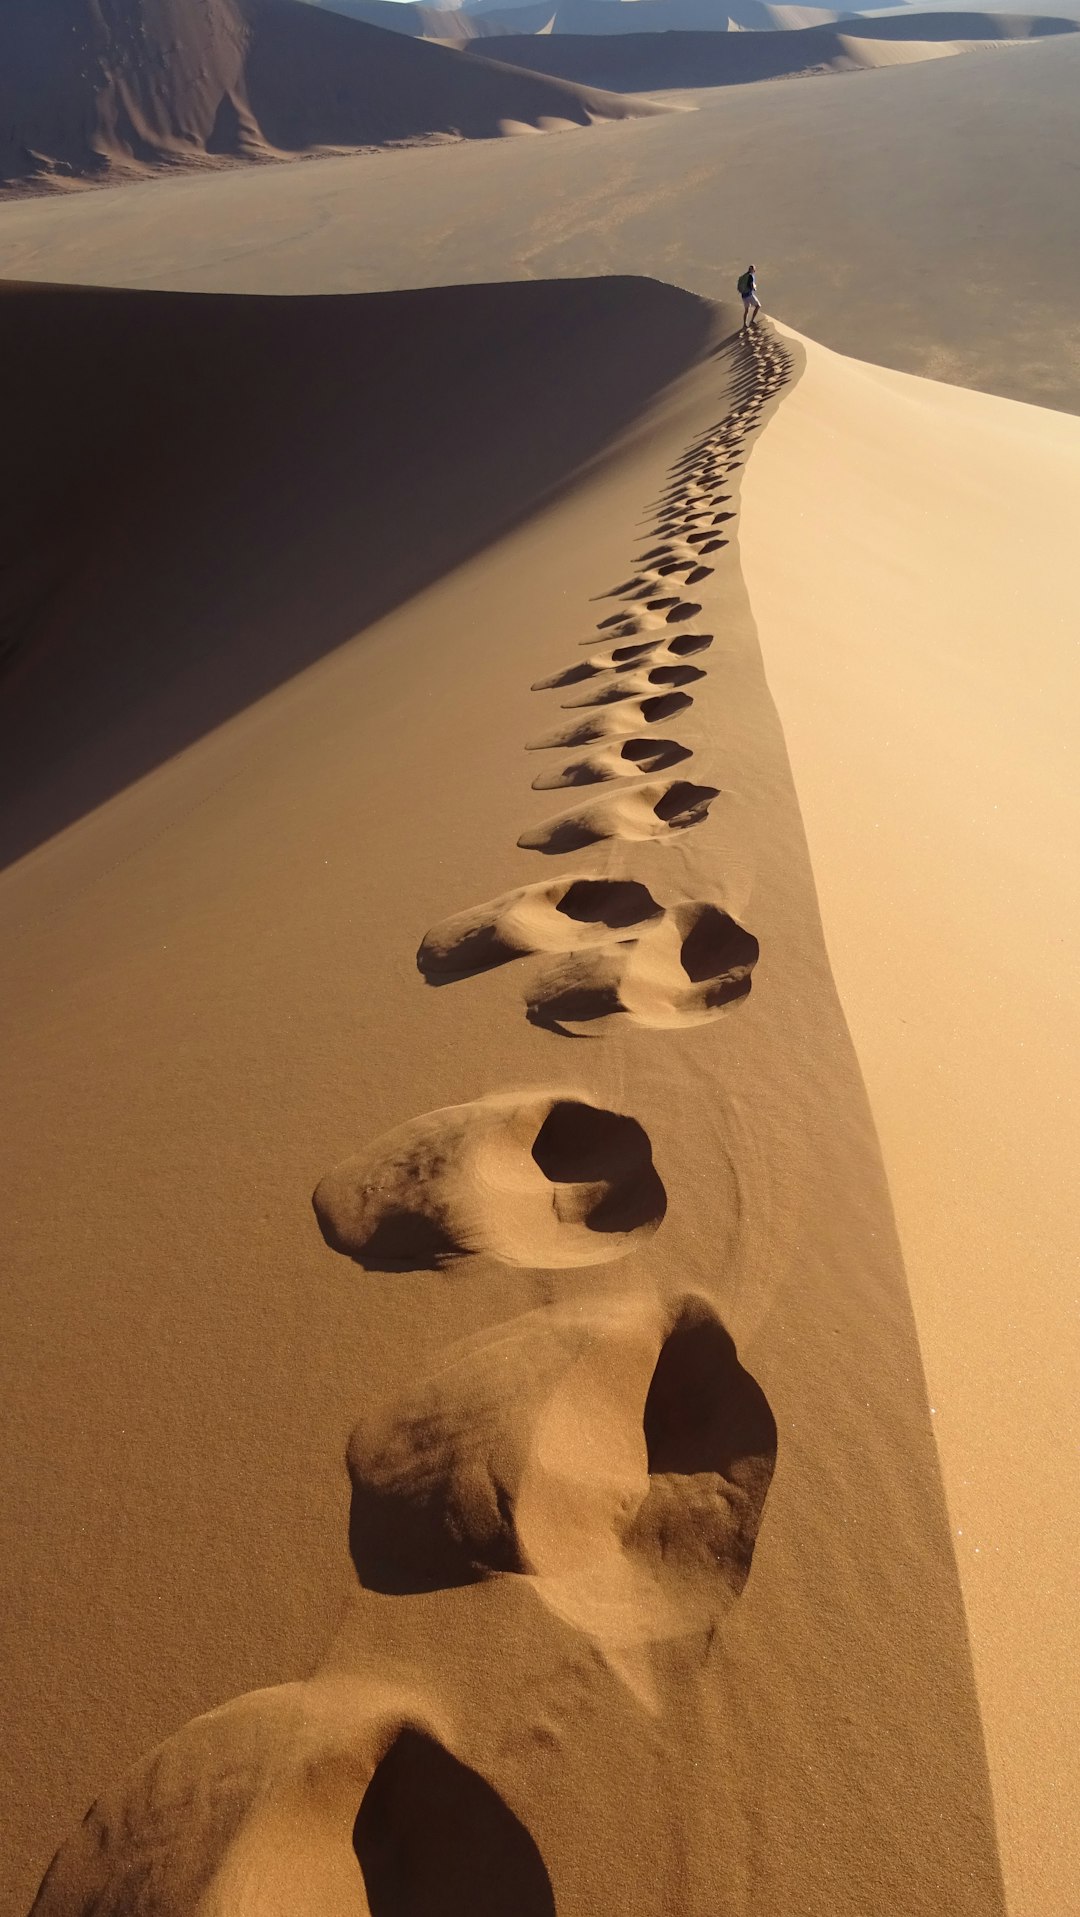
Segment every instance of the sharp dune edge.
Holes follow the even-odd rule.
[[[13,1426],[1,1484],[23,1599],[8,1608],[9,1907],[25,1910],[51,1847],[98,1796],[44,1878],[35,1911],[335,1913],[435,1908],[500,1913],[993,1913],[1004,1910],[977,1695],[914,1324],[872,1119],[831,978],[785,746],[763,674],[736,541],[745,471],[797,390],[805,352],[670,288],[610,281],[322,302],[196,300],[25,289],[8,295],[5,320],[52,365],[66,328],[111,352],[109,472],[133,501],[148,488],[123,420],[142,420],[156,342],[188,350],[191,445],[225,484],[158,494],[135,536],[116,507],[102,562],[67,548],[22,606],[7,739],[24,732],[23,856],[3,874],[4,1014],[19,1103],[8,1128],[15,1305],[3,1387]],[[30,725],[48,676],[121,672],[129,694],[108,757],[55,798],[94,723],[57,705],[63,744]],[[408,351],[379,361],[383,424],[351,437],[319,378],[334,343],[377,341],[389,314]],[[467,501],[431,556],[424,468],[455,428],[499,497],[478,530]],[[258,616],[283,619],[260,682],[233,627],[254,518],[270,570]],[[503,333],[501,409],[483,350],[420,390],[418,431],[409,432],[411,381],[486,316]],[[341,581],[380,549],[360,510],[381,496],[408,533],[380,593],[351,601]],[[66,476],[78,494],[101,460],[102,425],[89,396]],[[198,557],[189,600],[155,564],[154,524]],[[309,507],[295,555],[264,520],[277,486]],[[280,438],[266,442],[286,366],[307,366]],[[252,342],[228,413],[209,435],[238,337]],[[34,470],[41,542],[55,482],[45,448]],[[284,644],[306,580],[309,653]],[[536,767],[575,767],[561,811]],[[138,593],[124,560],[150,540]],[[340,598],[315,620],[333,559]],[[91,623],[63,611],[75,576]]]
[[[454,137],[491,138],[519,127],[579,124],[658,109],[621,103],[529,75],[464,67],[444,48],[407,44],[395,33],[285,0],[75,0],[4,0],[0,22],[0,186],[60,186],[88,180],[136,178],[164,167],[196,167]]]
[[[805,341],[806,371],[757,450],[744,492],[741,534],[745,575],[806,821],[830,954],[883,1145],[927,1370],[974,1652],[1011,1910],[1029,1917],[1069,1917],[1080,1881],[1080,1834],[1069,1807],[1080,1793],[1080,1668],[1076,1639],[1080,1474],[1075,1447],[1063,1443],[1080,1392],[1075,1283],[1080,1251],[1073,1156],[1080,1041],[1075,965],[1080,810],[1075,777],[1080,574],[1069,556],[1080,507],[1080,420],[858,364]],[[1022,1480],[1028,1523],[1015,1529],[1001,1487]],[[1008,924],[1024,926],[1022,946],[1004,935]]]

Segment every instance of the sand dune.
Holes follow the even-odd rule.
[[[486,57],[572,81],[627,92],[740,85],[769,79],[856,71],[932,60],[1013,41],[1079,31],[1076,21],[1021,14],[941,12],[802,28],[786,32],[624,34],[614,37],[515,35],[484,49]]]
[[[688,31],[774,30],[824,24],[845,16],[849,10],[797,5],[773,5],[761,0],[637,0],[529,0],[523,5],[453,8],[412,4],[412,0],[307,0],[313,4],[405,34],[454,44],[506,35],[617,35],[626,33]]]
[[[23,740],[23,834],[72,822],[3,874],[5,1043],[19,1100],[4,1112],[13,1290],[2,1386],[16,1440],[2,1454],[5,1533],[21,1599],[3,1613],[12,1690],[2,1762],[16,1780],[4,1895],[22,1909],[56,1842],[37,1917],[112,1907],[134,1917],[224,1908],[317,1917],[418,1908],[550,1914],[816,1910],[994,1917],[1003,1910],[978,1706],[916,1339],[876,1141],[826,959],[783,741],[764,681],[734,538],[746,460],[790,392],[800,355],[673,290],[606,282],[295,304],[19,291],[4,304],[58,383],[22,415],[45,595],[31,601],[8,739],[52,700],[68,738]],[[596,782],[575,814],[590,830],[563,868],[528,744],[543,712],[612,744],[662,735],[687,755],[672,772]],[[74,442],[124,541],[79,575],[83,620],[63,611],[72,550],[47,546],[51,420],[89,389],[78,355],[94,353],[114,438],[91,407]],[[694,536],[705,512],[735,513],[692,596],[638,585],[640,556]],[[193,441],[146,415],[147,371],[187,338],[220,383],[181,380]],[[689,668],[693,685],[563,712],[577,664],[597,681]],[[108,738],[68,699],[109,678],[128,689]],[[138,519],[147,443],[168,447],[178,478]],[[94,736],[99,784],[69,785],[73,741]],[[345,351],[380,377],[343,408]],[[429,978],[478,948],[490,962],[433,990]],[[631,935],[575,948],[576,923]]]
[[[623,109],[599,98],[459,66],[437,47],[407,48],[398,36],[287,0],[212,0],[194,10],[179,0],[57,0],[44,10],[35,0],[7,0],[0,14],[0,185],[136,176],[151,169],[281,157],[327,149],[392,145],[437,137],[491,138],[512,125],[588,124],[591,118],[618,118]]]
[[[759,263],[766,306],[839,351],[937,378],[1069,410],[1080,410],[1076,317],[1080,304],[1080,197],[1050,189],[1072,140],[1080,65],[1080,38],[1074,34],[1003,49],[992,58],[942,60],[858,75],[821,75],[805,85],[701,90],[702,110],[636,121],[585,139],[466,143],[436,153],[386,154],[159,182],[151,195],[120,191],[0,205],[0,269],[12,277],[251,292],[353,292],[381,287],[613,273],[662,277],[711,297],[725,296],[748,257]]]
[[[799,789],[829,948],[881,1135],[926,1364],[985,1716],[1010,1910],[1023,1917],[1070,1917],[1080,1876],[1077,1822],[1060,1811],[1077,1798],[1080,1665],[1076,1652],[1080,1480],[1075,1449],[1062,1444],[1080,1389],[1074,1295],[1080,1252],[1073,1163],[1080,1042],[1075,959],[1080,812],[1075,774],[1080,576],[1070,554],[1080,505],[1080,420],[848,362],[806,341],[807,367],[757,448],[744,487],[741,537],[748,586]],[[1023,1484],[1024,1526],[1005,1519],[1003,1483]]]

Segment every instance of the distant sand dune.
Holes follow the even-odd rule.
[[[34,0],[5,0],[0,18],[0,184],[133,177],[149,170],[405,143],[435,137],[495,138],[509,121],[528,127],[589,124],[592,119],[623,117],[625,106],[579,89],[462,65],[441,48],[405,44],[398,35],[287,0],[207,0],[196,8],[177,0],[55,0],[46,8]]]
[[[1015,41],[1078,32],[1078,22],[1065,18],[1020,14],[934,11],[802,27],[784,32],[694,32],[638,33],[628,30],[616,35],[517,35],[468,45],[470,55],[481,45],[485,57],[577,83],[632,93],[664,90],[740,85],[772,79],[844,72],[915,63]],[[631,20],[637,7],[626,7]]]
[[[649,1140],[633,1118],[598,1109],[575,1095],[556,1092],[496,1097],[423,1115],[376,1142],[367,1152],[334,1168],[321,1181],[313,1197],[316,1214],[326,1242],[371,1270],[438,1268],[471,1253],[485,1252],[510,1264],[556,1268],[608,1262],[632,1250],[636,1239],[659,1228],[666,1206],[665,1190],[653,1166]]]
[[[419,6],[408,0],[310,0],[313,4],[399,32],[455,44],[475,39],[496,39],[508,35],[619,35],[627,33],[770,31],[826,24],[862,10],[809,5],[768,4],[768,0],[526,0],[525,4],[476,8]]]

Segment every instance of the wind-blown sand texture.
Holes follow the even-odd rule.
[[[64,554],[83,615],[30,598],[4,731],[22,736],[23,803],[9,811],[26,856],[3,875],[4,1008],[18,1107],[8,1134],[15,1297],[3,1388],[16,1438],[2,1458],[6,1534],[27,1600],[4,1613],[14,1687],[3,1760],[19,1783],[6,1896],[23,1908],[51,1847],[99,1797],[44,1879],[37,1912],[397,1911],[701,1913],[1003,1911],[977,1698],[912,1315],[871,1118],[826,961],[797,803],[759,656],[735,542],[745,462],[801,370],[799,347],[731,336],[731,318],[673,289],[606,281],[328,302],[202,300],[24,289],[2,303],[8,338],[59,371],[54,414],[83,394],[85,457],[139,501],[148,366],[187,350],[177,487],[133,526],[114,498],[101,555]],[[675,776],[712,799],[688,829],[594,835],[566,858],[542,844],[552,794],[532,787],[537,759],[575,761],[581,748],[526,750],[578,662],[619,679],[616,647],[712,637],[673,661],[702,673],[658,723],[686,755]],[[527,1015],[549,981],[544,936],[562,881],[604,885],[614,933],[626,1010],[571,1028]],[[30,461],[27,556],[56,496],[48,424],[27,404],[13,456]],[[380,372],[370,431],[350,433],[334,351]],[[631,1015],[710,979],[741,986],[704,1022]],[[425,962],[490,923],[509,959],[445,977]],[[703,512],[737,515],[691,550],[692,597],[646,576],[699,535]],[[581,787],[582,808],[650,795],[657,776],[632,770]],[[232,369],[219,484],[189,483]],[[31,724],[48,674],[73,680],[56,739]],[[639,693],[562,715],[595,723],[635,707],[628,740],[653,734]],[[128,694],[106,739],[78,696],[110,682]],[[476,462],[446,486],[436,450],[467,428]],[[499,332],[515,430],[497,399],[483,329]],[[237,618],[257,526],[264,570],[249,627]],[[109,365],[107,436],[77,353]],[[165,534],[183,549],[187,593],[163,563]],[[371,352],[391,320],[402,357]],[[26,1468],[30,1435],[57,1466]]]
[[[332,293],[432,284],[628,273],[664,278],[710,297],[730,296],[735,272],[755,258],[767,307],[837,350],[909,371],[1080,412],[1080,195],[1056,189],[1074,142],[1080,71],[1080,37],[1071,35],[976,55],[853,75],[822,75],[785,85],[702,90],[702,108],[587,133],[305,163],[159,181],[153,187],[0,205],[0,274],[15,278],[226,291]]]
[[[626,106],[580,90],[460,65],[442,48],[404,45],[399,35],[286,0],[107,0],[5,0],[0,18],[0,184],[51,184],[138,176],[160,167],[213,167],[228,161],[280,158],[314,151],[391,145],[441,137],[490,138],[519,126],[588,125],[593,118],[622,118]]]

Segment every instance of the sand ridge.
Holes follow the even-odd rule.
[[[391,1386],[368,1400],[349,1443],[355,1587],[342,1626],[313,1680],[248,1697],[187,1726],[102,1800],[45,1878],[37,1911],[227,1909],[312,1913],[393,1910],[433,1895],[425,1862],[436,1830],[442,1908],[582,1917],[608,1892],[635,1917],[662,1895],[705,1917],[722,1892],[757,1917],[802,1885],[812,1910],[864,1914],[871,1885],[899,1911],[938,1912],[946,1882],[960,1911],[999,1909],[977,1733],[910,1332],[867,1130],[841,1038],[808,1061],[794,1035],[801,1005],[833,1018],[802,871],[789,855],[792,805],[748,637],[733,542],[709,579],[710,666],[732,782],[746,797],[737,827],[709,816],[668,842],[599,840],[582,877],[638,885],[673,910],[683,892],[728,918],[741,841],[760,874],[739,916],[761,941],[764,992],[740,996],[703,1041],[689,1032],[608,1019],[589,1046],[522,1020],[508,968],[493,964],[434,993],[413,973],[400,1002],[468,1035],[455,1068],[477,1075],[481,1029],[493,1042],[477,1096],[380,1133],[357,1105],[352,1048],[343,1056],[335,1132],[353,1121],[359,1153],[323,1176],[350,1241],[323,1254],[373,1336],[386,1323],[398,1354]],[[789,369],[767,332],[724,342],[673,413],[696,415],[691,461],[671,471],[661,509],[736,483],[745,450]],[[605,1206],[625,1164],[642,1164],[643,1138],[668,1200],[655,1231],[615,1233],[610,1275],[551,1260],[551,1246],[605,1238]],[[535,683],[579,634],[565,620],[501,672],[502,698],[520,673],[518,766]],[[684,913],[678,961],[689,984],[715,957],[717,917]],[[489,561],[520,584],[522,552],[552,553],[541,527],[525,528]],[[708,778],[700,680],[675,725]],[[638,613],[626,614],[678,635],[706,608],[691,601]],[[842,1736],[870,1686],[887,1739]],[[365,1269],[368,1225],[392,1229],[390,1271]],[[503,1056],[533,1061],[534,1091],[509,1090]],[[820,1727],[830,1761],[808,1771],[793,1760]],[[735,1096],[694,1100],[721,1060]],[[444,587],[474,611],[485,569]],[[582,489],[552,510],[551,537],[583,508]],[[504,793],[498,820],[514,870],[535,863],[506,830]],[[698,425],[718,382],[728,402],[716,429]],[[548,1264],[516,1266],[520,1227]],[[889,1414],[859,1399],[870,1369]],[[896,1653],[920,1629],[926,1666]],[[444,1579],[435,1590],[413,1589],[426,1564]],[[397,1028],[395,1068],[409,1051],[408,1019]],[[404,1223],[403,1193],[422,1213],[419,1233]],[[342,736],[354,777],[359,743],[348,725]],[[618,1844],[630,1801],[638,1842]],[[809,1136],[825,1172],[791,1147]],[[928,1682],[942,1714],[929,1741]],[[438,1048],[410,1084],[438,1074]],[[645,900],[608,900],[609,918]],[[672,1062],[689,1097],[671,1099]],[[323,721],[315,756],[333,756]],[[493,1176],[477,1161],[493,1138]],[[791,1008],[777,1028],[777,991]]]

